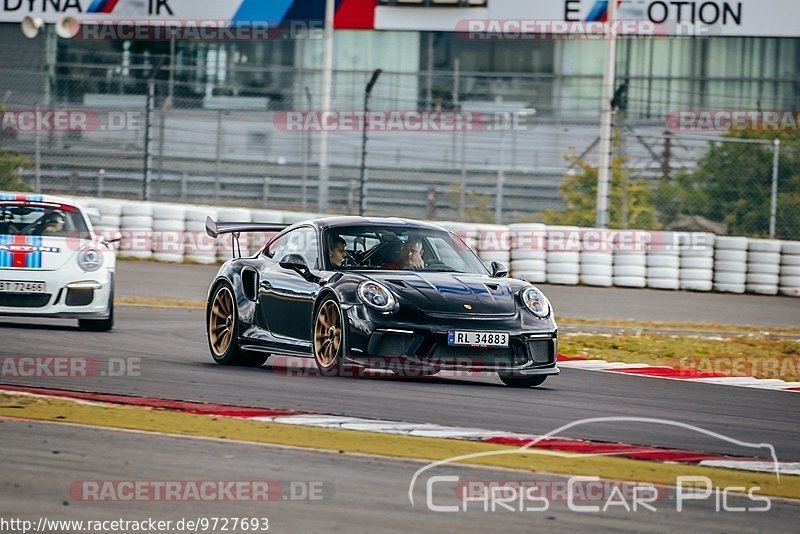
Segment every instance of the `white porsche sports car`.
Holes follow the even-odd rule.
[[[0,316],[21,316],[78,319],[81,328],[93,331],[107,331],[113,328],[114,275],[116,258],[115,251],[95,234],[86,212],[73,202],[61,198],[34,194],[0,193]]]

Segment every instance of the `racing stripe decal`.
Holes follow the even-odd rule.
[[[42,202],[44,197],[43,195],[31,195],[19,193],[0,193],[0,201],[17,201]]]
[[[0,267],[20,269],[40,269],[42,266],[42,251],[40,249],[42,242],[41,236],[34,236],[17,235],[13,236],[3,236],[0,239],[0,244],[22,246],[23,251],[0,251]]]
[[[42,243],[42,236],[33,236],[30,241],[31,241],[33,245],[37,247],[37,251],[28,255],[29,256],[27,264],[28,267],[34,269],[40,269],[42,266],[42,252],[39,248],[41,247]]]
[[[28,262],[29,254],[24,252],[12,252],[12,268],[24,268],[28,266]],[[18,245],[28,245],[26,236],[22,235],[14,235],[13,238],[13,244]]]
[[[7,268],[11,266],[11,254],[4,250],[0,250],[0,268]],[[11,239],[11,236],[3,235],[0,238],[0,245],[5,245],[9,243]]]

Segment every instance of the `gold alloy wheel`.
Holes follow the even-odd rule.
[[[234,306],[233,297],[228,287],[222,287],[216,294],[212,307],[209,324],[209,329],[210,341],[213,352],[217,357],[221,357],[225,355],[229,348],[233,339],[234,325]]]
[[[342,327],[341,314],[339,309],[334,300],[327,300],[320,308],[317,314],[314,330],[314,345],[317,362],[321,367],[328,368],[333,365],[342,343]]]

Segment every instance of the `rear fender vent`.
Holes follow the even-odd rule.
[[[498,291],[500,286],[497,284],[485,284],[487,288],[491,290],[492,291]]]

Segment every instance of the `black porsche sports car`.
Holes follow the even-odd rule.
[[[218,364],[261,366],[271,354],[312,357],[322,375],[339,375],[347,370],[382,369],[409,375],[431,375],[443,370],[497,372],[505,385],[525,387],[541,385],[549,375],[557,374],[557,327],[549,301],[541,291],[525,281],[507,278],[507,267],[495,261],[489,270],[459,237],[438,225],[396,218],[329,217],[290,225],[215,222],[209,218],[205,227],[210,237],[233,233],[234,258],[222,266],[210,288],[207,301],[207,332],[211,354]],[[269,232],[277,234],[253,257],[237,257],[238,236],[245,232]]]

